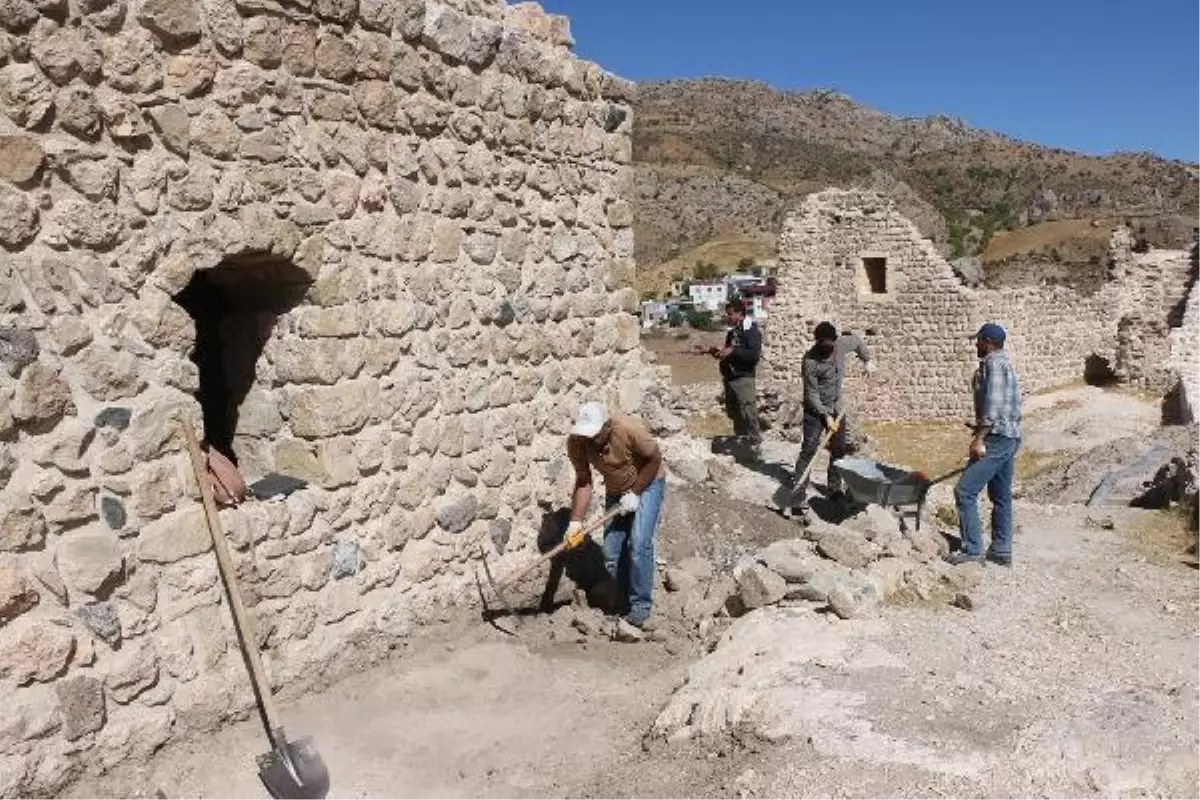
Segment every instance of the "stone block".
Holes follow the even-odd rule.
[[[122,637],[121,621],[116,607],[113,603],[105,601],[89,604],[78,608],[75,613],[88,630],[111,647],[117,647]]]
[[[320,486],[325,478],[323,467],[318,459],[313,445],[302,440],[294,439],[284,439],[275,443],[273,454],[276,471]]]
[[[45,520],[52,526],[74,527],[98,517],[95,499],[97,491],[95,487],[87,484],[70,484],[60,491],[55,491],[48,493],[53,495],[43,509]]]
[[[822,532],[817,540],[817,550],[823,556],[852,568],[866,567],[878,554],[877,548],[859,534],[835,528]]]
[[[208,107],[191,121],[191,141],[196,150],[203,154],[219,160],[230,160],[238,153],[241,140],[241,134],[231,120],[218,109]]]
[[[436,514],[438,523],[441,528],[452,533],[460,533],[466,530],[475,519],[479,510],[479,503],[477,497],[472,493],[465,493],[457,496],[444,498],[438,505]]]
[[[378,412],[379,386],[377,381],[370,379],[358,379],[343,382],[337,386],[327,387],[311,387],[288,389],[285,394],[284,407],[293,434],[307,439],[320,438],[357,432]]]
[[[43,362],[39,361],[31,364],[22,371],[10,407],[10,412],[15,420],[40,432],[49,429],[66,414],[74,412],[75,408],[69,385],[61,376],[59,370],[52,368]]]
[[[45,160],[45,153],[39,141],[34,137],[21,134],[0,134],[0,177],[14,184],[23,184],[31,181],[38,175]]]
[[[53,106],[56,88],[34,65],[25,63],[10,63],[0,69],[0,111],[18,126],[28,129],[34,128],[44,120]]]
[[[5,626],[4,636],[0,638],[0,677],[13,679],[19,687],[35,682],[45,682],[53,680],[65,672],[75,651],[75,637],[67,626],[56,621],[33,619],[28,615],[19,617]]]
[[[355,73],[355,54],[352,46],[348,40],[331,29],[320,33],[315,52],[315,65],[317,73],[327,79],[341,83],[350,83]]]
[[[466,61],[471,48],[471,38],[472,28],[470,18],[445,4],[433,2],[427,2],[425,9],[421,39],[423,44],[438,53],[457,61]]]
[[[78,675],[55,683],[55,690],[59,698],[63,735],[69,741],[77,740],[87,734],[100,730],[106,722],[106,711],[103,685],[101,681],[89,675]]]
[[[38,605],[41,596],[28,579],[15,557],[10,555],[0,555],[0,627]]]
[[[40,548],[45,541],[48,531],[45,517],[28,496],[10,491],[0,495],[0,551],[19,551]]]
[[[272,392],[253,386],[247,393],[238,410],[237,434],[245,436],[260,437],[269,437],[278,433],[283,423],[278,402]]]
[[[104,597],[124,578],[124,556],[122,547],[114,532],[99,530],[91,530],[83,532],[72,532],[64,536],[59,547],[58,567],[70,588],[74,591],[93,596]]]
[[[399,557],[401,577],[411,584],[418,584],[432,578],[439,571],[443,564],[439,548],[436,543],[429,539],[410,539],[404,545]]]
[[[787,594],[787,583],[781,576],[752,560],[744,560],[735,565],[733,576],[737,586],[737,596],[743,609],[747,611],[778,602]]]
[[[182,495],[182,488],[176,464],[172,459],[165,459],[137,467],[133,480],[130,506],[136,515],[147,519],[157,517],[178,506]]]
[[[32,686],[11,691],[4,704],[0,704],[0,740],[10,744],[15,744],[44,738],[56,732],[61,726],[58,698],[52,687],[42,686]],[[4,781],[0,779],[0,787]]]
[[[199,4],[193,0],[143,0],[137,14],[138,21],[162,40],[165,45],[174,48],[186,46],[198,40],[201,32],[201,22]]]
[[[159,657],[153,645],[145,642],[134,642],[128,644],[119,651],[111,663],[105,677],[105,686],[109,697],[119,704],[127,704],[156,683],[159,677]]]
[[[168,104],[150,109],[149,114],[152,123],[166,147],[173,152],[185,157],[189,153],[191,144],[191,127],[190,118],[182,106],[175,104]]]
[[[31,196],[3,184],[0,188],[0,243],[10,250],[22,247],[35,237],[40,228],[39,214]]]
[[[197,504],[174,512],[143,526],[139,534],[137,544],[137,554],[140,561],[164,564],[172,563],[207,551],[211,546],[211,540],[202,509]]]
[[[359,478],[360,473],[353,440],[345,438],[337,438],[321,442],[317,445],[317,460],[320,466],[321,474],[320,484],[324,487],[331,489],[352,484]]]

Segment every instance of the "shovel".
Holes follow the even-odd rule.
[[[536,568],[539,564],[552,559],[571,547],[571,540],[565,540],[553,548],[539,556],[519,571],[500,581],[494,579],[487,561],[486,554],[481,546],[479,553],[485,575],[494,595],[498,598],[516,625],[517,616],[507,598],[504,590],[517,582]],[[625,512],[618,506],[608,513],[581,529],[578,542],[582,543],[582,538],[602,527],[617,516]],[[487,604],[482,582],[476,570],[476,583],[481,601],[487,610]],[[510,634],[514,631],[504,631]]]
[[[250,675],[260,714],[271,748],[269,752],[256,756],[260,779],[273,798],[299,799],[325,798],[330,788],[329,772],[310,736],[289,743],[281,726],[277,707],[264,671],[255,635],[238,587],[228,545],[218,516],[205,460],[191,425],[185,420],[181,422],[195,477],[200,489],[207,523],[231,609],[236,633]]]

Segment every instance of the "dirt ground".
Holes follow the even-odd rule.
[[[719,385],[720,379],[716,361],[705,353],[697,354],[692,351],[698,346],[704,348],[723,345],[725,332],[716,332],[678,329],[674,331],[643,337],[642,342],[647,351],[655,354],[659,364],[672,367],[672,383],[678,386],[684,386],[715,382]]]
[[[811,656],[785,687],[804,708],[825,709],[805,719],[806,735],[770,742],[739,734],[675,742],[649,735],[660,712],[709,647],[673,629],[659,640],[627,645],[572,633],[557,614],[527,618],[510,637],[471,614],[419,634],[385,664],[283,707],[289,735],[313,735],[333,777],[332,797],[592,797],[1197,796],[1199,575],[1177,536],[1156,533],[1169,527],[1160,512],[1021,504],[1017,508],[1016,567],[987,569],[971,611],[926,605],[886,606],[876,619],[844,621],[812,614],[805,625],[827,625],[877,655],[868,661]],[[770,466],[719,489],[710,485],[669,487],[657,555],[664,566],[700,554],[720,571],[772,541],[797,535],[794,526],[767,508],[767,492],[795,446],[774,444]],[[70,797],[265,797],[252,760],[266,745],[256,719],[170,747],[146,764],[129,764],[71,787]],[[1144,424],[1140,405],[1078,392],[1034,403],[1031,437],[1061,448],[1055,437],[1085,417],[1091,405],[1122,436]],[[1084,423],[1077,438],[1091,446],[1108,434]],[[659,589],[658,603],[667,610],[672,597]],[[802,650],[807,640],[799,627],[793,645]]]

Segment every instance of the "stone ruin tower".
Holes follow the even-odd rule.
[[[1009,330],[1009,345],[1026,393],[1085,380],[1117,380],[1169,395],[1165,416],[1182,422],[1191,416],[1197,386],[1195,250],[1136,250],[1130,231],[1119,228],[1112,236],[1105,279],[1096,287],[1028,286],[992,289],[968,287],[936,249],[885,195],[866,190],[830,189],[810,195],[786,217],[780,239],[781,286],[772,311],[763,372],[764,388],[777,394],[785,404],[799,397],[801,359],[816,324],[822,319],[864,333],[880,369],[870,386],[852,364],[846,382],[855,407],[874,420],[968,420],[973,413],[969,382],[977,363],[971,338],[984,321],[1000,322]]]
[[[464,598],[471,558],[483,546],[502,562],[529,555],[542,501],[562,502],[570,479],[562,443],[578,402],[601,396],[629,411],[645,410],[656,384],[637,350],[631,206],[623,196],[630,154],[631,85],[573,56],[567,23],[532,4],[477,0],[11,0],[0,5],[0,631],[0,795],[52,792],[81,769],[143,756],[181,732],[217,724],[251,705],[177,422],[186,417],[252,479],[277,470],[309,484],[283,500],[251,502],[222,512],[272,675],[285,693],[379,654],[412,627]]]

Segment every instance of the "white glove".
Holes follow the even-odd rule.
[[[566,544],[566,550],[570,550],[580,545],[583,540],[581,521],[573,520],[568,525],[564,537]]]
[[[876,371],[876,364],[872,359],[864,363],[864,370],[868,376],[872,376]]]
[[[639,495],[632,492],[627,492],[621,496],[620,503],[620,507],[623,513],[628,514],[635,513],[638,509],[640,505],[640,499]]]

